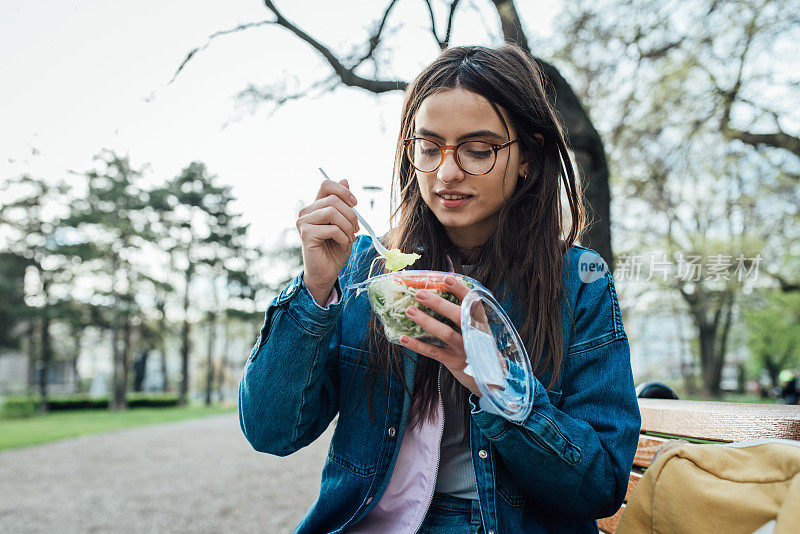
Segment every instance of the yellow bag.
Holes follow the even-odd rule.
[[[686,444],[672,448],[656,459],[640,481],[630,499],[617,530],[617,534],[705,534],[767,533],[783,534],[800,533],[800,442],[785,440],[758,440],[720,445],[714,444]]]

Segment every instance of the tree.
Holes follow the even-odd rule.
[[[791,51],[800,36],[800,5],[790,0],[701,0],[681,1],[586,0],[567,3],[557,35],[566,36],[557,54],[583,101],[587,103],[608,144],[613,180],[626,173],[639,176],[617,186],[618,199],[638,193],[638,185],[648,173],[624,154],[632,149],[644,152],[638,145],[639,125],[651,124],[650,131],[660,131],[667,143],[648,150],[685,156],[690,151],[679,145],[690,145],[698,137],[728,146],[769,164],[779,179],[800,182],[800,160],[797,154],[799,109],[794,103],[800,96],[800,61]],[[800,285],[790,276],[779,279],[788,290]]]
[[[40,412],[46,412],[48,404],[48,382],[50,366],[54,356],[51,328],[55,312],[55,302],[53,291],[58,284],[63,283],[67,258],[59,236],[61,214],[53,210],[58,206],[67,205],[68,187],[64,184],[51,185],[45,180],[24,175],[8,182],[6,188],[18,191],[17,198],[0,206],[0,227],[9,234],[7,248],[18,269],[31,270],[34,290],[24,294],[28,305],[23,308],[11,308],[12,311],[27,311],[30,318],[38,323],[38,329],[29,328],[31,348],[38,347],[38,375],[40,398]],[[19,280],[11,282],[19,292]],[[34,343],[33,335],[38,331],[38,341]],[[35,358],[31,352],[31,364]]]
[[[53,316],[57,321],[66,325],[72,337],[71,360],[74,375],[79,382],[78,362],[83,346],[83,336],[86,329],[92,326],[98,326],[103,323],[102,316],[104,310],[99,307],[83,301],[72,296],[67,296],[55,301]],[[69,270],[70,279],[74,279],[74,272]]]
[[[231,212],[233,198],[230,187],[221,187],[211,201],[205,204],[209,227],[209,236],[205,241],[205,253],[201,261],[206,267],[211,288],[212,299],[207,311],[208,339],[205,403],[210,406],[212,399],[212,390],[214,382],[215,355],[218,321],[225,308],[231,290],[238,290],[241,297],[249,290],[250,282],[247,277],[245,258],[247,250],[245,239],[248,226],[239,222],[240,216]]]
[[[742,269],[751,270],[756,256],[777,265],[787,253],[786,243],[800,194],[788,152],[760,146],[757,150],[729,134],[727,123],[758,130],[766,127],[766,117],[791,123],[798,110],[774,98],[765,89],[770,78],[783,95],[797,93],[796,70],[780,71],[779,63],[768,60],[791,32],[788,20],[797,19],[798,5],[783,1],[758,0],[673,2],[609,0],[597,2],[570,2],[560,34],[568,36],[559,54],[607,139],[615,198],[623,199],[628,217],[619,219],[614,234],[623,238],[631,255],[648,249],[667,253],[669,259],[699,255],[707,262],[712,257],[746,258]],[[704,395],[718,395],[720,376],[735,315],[736,301],[748,284],[719,279],[708,280],[708,265],[702,265],[701,280],[689,284],[674,275],[667,285],[681,296],[696,328]]]
[[[25,319],[29,313],[24,301],[24,277],[27,261],[24,257],[3,251],[0,255],[0,349],[16,349],[20,347],[21,329],[25,324]]]
[[[109,404],[110,410],[125,409],[130,367],[133,359],[136,326],[141,322],[142,309],[138,299],[142,293],[139,289],[149,281],[141,255],[155,239],[151,229],[152,212],[147,191],[140,184],[142,171],[133,168],[128,157],[122,157],[109,150],[104,150],[94,158],[99,168],[88,170],[84,175],[87,179],[87,193],[73,202],[70,215],[64,223],[75,231],[74,240],[82,246],[81,258],[86,268],[93,270],[94,283],[105,288],[95,293],[106,297],[111,313],[111,355],[113,363],[112,395]]]
[[[207,356],[207,399],[210,399],[217,318],[219,311],[219,283],[224,280],[229,269],[233,269],[239,255],[243,249],[247,228],[238,221],[239,216],[231,212],[232,195],[229,187],[216,185],[216,176],[209,174],[204,164],[196,161],[190,164],[162,187],[154,189],[150,194],[151,204],[160,214],[162,228],[160,232],[160,246],[170,254],[172,266],[180,272],[183,278],[182,299],[183,316],[181,328],[181,347],[182,377],[180,387],[180,403],[186,404],[189,384],[190,334],[193,320],[191,311],[199,307],[191,301],[192,288],[198,274],[205,275],[204,281],[209,284],[207,295],[211,297],[206,305],[206,322],[208,326],[209,340]]]
[[[773,388],[779,387],[779,374],[781,370],[800,366],[800,294],[777,292],[773,290],[765,294],[755,306],[745,312],[745,321],[748,333],[748,346],[750,350],[753,364],[757,371],[764,369],[768,374]]]
[[[264,0],[264,5],[271,18],[216,32],[210,36],[205,44],[190,51],[180,64],[173,76],[173,81],[193,58],[218,38],[259,27],[271,25],[281,27],[315,50],[333,71],[299,91],[287,91],[283,82],[262,89],[252,85],[242,93],[247,98],[280,106],[308,95],[332,90],[340,85],[358,88],[375,94],[405,90],[409,82],[405,80],[388,78],[381,75],[376,53],[386,46],[386,36],[392,14],[399,1],[390,0],[377,20],[366,42],[357,46],[358,51],[347,56],[340,55],[286,17],[271,0]],[[547,95],[564,120],[576,161],[586,183],[586,195],[596,223],[589,227],[583,244],[594,249],[611,265],[613,261],[610,219],[610,195],[608,181],[608,169],[603,142],[583,106],[570,85],[553,64],[532,54],[548,81],[551,89]],[[449,45],[457,11],[461,4],[459,0],[451,0],[439,10],[432,0],[425,0],[431,32],[436,47],[431,50],[445,50]],[[492,0],[505,41],[516,43],[531,54],[531,49],[513,0]],[[365,71],[368,64],[373,64],[373,72],[368,76]],[[446,20],[443,31],[441,17]]]

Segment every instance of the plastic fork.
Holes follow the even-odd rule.
[[[389,250],[384,246],[382,244],[371,227],[358,211],[353,208],[353,209],[359,221],[364,227],[371,238],[374,246],[378,253],[385,258],[389,259]],[[331,180],[322,168],[320,166],[319,170],[326,179]]]

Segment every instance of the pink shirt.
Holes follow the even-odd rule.
[[[349,533],[370,533],[379,532],[386,534],[415,533],[422,524],[434,492],[440,456],[440,448],[444,425],[443,405],[440,397],[434,421],[428,421],[412,429],[410,425],[406,427],[397,458],[389,483],[380,500],[362,520],[348,530]],[[326,303],[326,307],[337,302],[339,298],[338,291],[334,288]]]

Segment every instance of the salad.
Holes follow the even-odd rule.
[[[386,260],[385,264],[387,271],[398,271],[413,264],[418,259],[422,256],[416,253],[404,253],[397,249],[390,249],[387,253],[385,259]]]
[[[475,283],[466,277],[453,273],[444,273],[436,271],[403,271],[376,276],[368,281],[368,297],[372,308],[384,326],[385,335],[390,342],[398,343],[402,335],[439,345],[444,345],[441,341],[429,335],[423,328],[406,316],[405,311],[409,305],[415,307],[457,330],[459,328],[445,317],[418,302],[415,298],[416,291],[424,289],[456,304],[462,304],[457,297],[446,289],[444,278],[449,275],[457,276],[469,288],[475,287]]]

